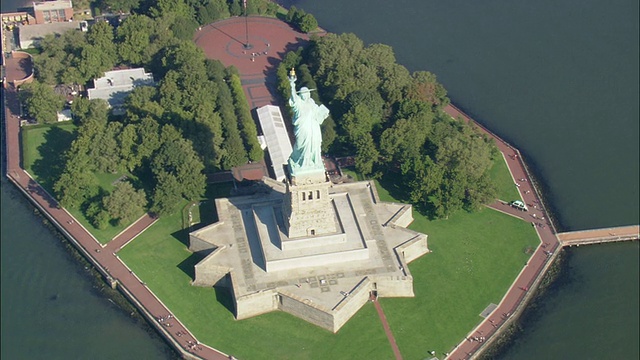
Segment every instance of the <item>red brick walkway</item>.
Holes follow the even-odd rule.
[[[7,166],[7,177],[23,191],[48,217],[89,259],[106,278],[117,282],[120,289],[133,297],[132,301],[138,304],[141,311],[153,319],[167,318],[171,314],[169,310],[119,259],[116,254],[119,249],[153,223],[155,220],[148,213],[104,247],[64,209],[59,207],[57,201],[20,167],[20,143],[19,106],[16,90],[9,84],[4,90],[5,100],[4,104]],[[163,321],[151,321],[172,344],[182,347],[193,358],[216,359],[228,359],[228,356],[206,345],[198,344],[196,338],[190,334],[181,322],[172,315],[170,319]],[[6,74],[9,81],[24,75],[19,62],[6,59]]]
[[[388,322],[381,306],[377,299],[374,297],[372,298],[374,305],[382,323],[385,333],[389,341],[395,356],[395,360],[402,360],[402,357],[394,336],[391,330]]]
[[[234,18],[206,26],[196,33],[194,40],[199,47],[203,48],[207,57],[220,59],[226,66],[233,65],[239,69],[245,90],[251,108],[277,103],[275,89],[275,68],[280,57],[288,50],[295,50],[307,37],[278,20],[258,17],[249,17],[245,25],[245,18]],[[59,208],[57,202],[21,168],[20,163],[18,103],[16,90],[9,87],[5,91],[6,104],[5,113],[6,117],[7,175],[15,184],[25,191],[38,206],[49,214],[58,227],[75,239],[81,248],[95,262],[96,266],[118,282],[125,292],[130,292],[154,318],[168,317],[169,311],[155,296],[115,255],[120,248],[152,223],[154,219],[148,215],[142,218],[104,248],[63,209]],[[495,209],[518,217],[533,224],[541,240],[541,245],[536,250],[494,312],[468,335],[472,339],[479,334],[489,339],[520,305],[527,291],[548,263],[550,256],[559,246],[553,227],[542,207],[539,196],[526,171],[519,152],[485,129],[480,129],[495,139],[497,145],[504,155],[512,175],[525,203],[532,204],[530,212],[520,212],[507,205],[497,202],[490,206]],[[227,356],[210,347],[203,345],[190,345],[197,341],[176,318],[155,325],[175,343],[199,357],[210,359],[225,359]],[[448,355],[449,359],[462,359],[470,357],[478,351],[482,343],[465,339]],[[19,63],[7,59],[7,80],[18,78],[23,71]],[[460,116],[468,121],[472,120],[452,105],[444,109],[453,117]],[[250,49],[244,49],[246,24],[248,24]]]
[[[560,244],[556,236],[556,232],[542,203],[540,195],[534,185],[527,171],[519,151],[509,145],[497,136],[480,125],[476,123],[482,132],[493,138],[497,146],[504,156],[511,174],[524,202],[529,205],[529,211],[523,212],[499,201],[494,202],[490,207],[521,219],[530,223],[534,226],[541,242],[503,298],[497,308],[485,319],[448,355],[446,359],[467,359],[473,357],[480,348],[491,338],[519,307],[532,286],[548,264],[549,264],[553,254],[560,249]],[[449,104],[444,110],[454,118],[460,117],[468,122],[473,120],[454,106]],[[503,199],[508,201],[513,199]]]
[[[195,33],[194,40],[197,46],[203,49],[207,58],[218,59],[226,66],[235,66],[239,71],[245,92],[251,109],[270,104],[278,104],[278,97],[276,93],[276,75],[277,66],[286,52],[294,50],[303,45],[309,39],[308,35],[296,31],[287,24],[276,19],[264,17],[252,16],[246,18],[242,17],[235,17],[205,26]],[[247,41],[247,28],[250,48],[244,46]]]
[[[131,294],[133,303],[137,302],[148,315],[155,319],[166,319],[151,321],[173,344],[179,346],[194,358],[213,359],[228,359],[228,356],[206,345],[199,344],[195,337],[171,314],[169,310],[119,259],[115,253],[157,220],[149,214],[144,216],[105,246],[101,245],[94,237],[65,210],[59,207],[57,201],[49,194],[21,168],[20,157],[20,145],[19,104],[16,90],[10,85],[5,88],[5,126],[7,153],[7,176],[13,182],[42,210],[48,214],[51,221],[68,236],[89,259],[107,278],[117,282],[124,294]],[[244,90],[252,108],[276,103],[275,80],[275,71],[280,58],[287,51],[294,50],[308,39],[307,35],[295,31],[285,23],[275,19],[259,17],[233,18],[205,26],[195,34],[194,40],[199,47],[203,48],[207,57],[219,59],[227,66],[234,65],[240,72]],[[8,82],[24,78],[25,72],[23,65],[15,59],[7,59],[6,72]],[[244,49],[245,37],[248,24],[250,49]]]

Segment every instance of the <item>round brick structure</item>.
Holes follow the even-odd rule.
[[[239,71],[244,89],[252,109],[265,105],[278,103],[275,91],[275,75],[277,67],[284,55],[288,52],[306,44],[309,39],[308,35],[294,30],[291,26],[284,22],[274,18],[255,16],[236,17],[212,23],[201,28],[194,34],[194,43],[204,51],[207,58],[220,60],[225,66],[235,66]]]

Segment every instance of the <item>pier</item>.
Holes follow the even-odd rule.
[[[626,226],[578,231],[566,232],[557,234],[558,239],[563,247],[584,245],[613,242],[639,240],[640,226],[636,225],[632,226]]]

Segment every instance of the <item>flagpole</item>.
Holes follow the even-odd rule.
[[[246,49],[250,49],[251,47],[250,43],[249,43],[248,24],[247,2],[247,1],[248,0],[243,0],[244,13],[245,19],[245,27],[246,41],[244,45],[245,50]]]

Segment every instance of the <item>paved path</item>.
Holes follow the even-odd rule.
[[[48,214],[51,221],[74,241],[78,247],[110,281],[115,281],[125,294],[130,294],[131,300],[156,321],[151,321],[174,345],[178,344],[194,358],[213,359],[229,359],[227,355],[203,344],[198,344],[197,340],[168,309],[116,255],[119,250],[157,220],[150,214],[146,214],[105,246],[101,245],[95,238],[64,209],[59,207],[57,201],[21,168],[20,147],[19,103],[16,89],[9,85],[4,90],[5,96],[7,176],[34,201],[39,208]],[[250,17],[248,19],[233,18],[203,27],[195,34],[194,41],[204,50],[207,57],[220,59],[226,66],[234,65],[240,72],[244,90],[252,108],[277,103],[275,72],[280,57],[290,50],[294,50],[308,39],[308,35],[297,32],[285,23],[272,18]],[[16,59],[7,59],[6,66],[7,82],[25,78],[25,64]],[[249,29],[251,49],[244,48],[247,24]]]
[[[40,208],[59,229],[69,237],[107,279],[117,282],[119,287],[138,307],[142,312],[148,314],[152,322],[172,343],[182,347],[193,358],[216,359],[228,359],[228,356],[206,345],[197,344],[197,339],[173,316],[165,305],[121,262],[116,253],[119,249],[153,223],[155,219],[149,214],[144,216],[104,247],[80,224],[64,209],[59,206],[56,200],[21,168],[19,140],[20,132],[19,117],[19,105],[16,91],[10,84],[4,90],[6,105],[4,109],[5,115],[5,127],[7,164],[6,175],[15,184]],[[7,80],[18,79],[24,77],[24,72],[19,62],[7,58],[6,65]],[[153,320],[162,318],[168,319],[163,321]]]
[[[285,23],[273,18],[251,16],[246,18],[242,17],[236,17],[224,20],[203,27],[194,34],[194,40],[197,46],[203,49],[207,58],[220,60],[225,66],[235,66],[239,71],[244,89],[251,109],[270,104],[280,104],[276,88],[277,84],[276,75],[277,66],[285,53],[304,45],[309,39],[308,35],[297,31]],[[247,41],[247,28],[250,48],[244,46]]]
[[[529,211],[518,210],[498,200],[489,207],[531,223],[535,229],[541,242],[501,301],[497,308],[472,331],[446,358],[450,359],[465,359],[473,357],[486,341],[490,341],[491,337],[510,317],[519,307],[532,286],[545,267],[549,265],[552,255],[559,251],[560,244],[556,236],[556,231],[545,210],[540,195],[534,185],[527,171],[519,151],[477,123],[480,131],[493,138],[497,146],[504,156],[513,179],[523,200],[529,206]],[[449,104],[444,110],[454,118],[461,118],[468,122],[473,120],[454,106]]]
[[[220,59],[226,66],[233,65],[238,68],[251,108],[278,103],[275,88],[275,71],[278,60],[286,51],[293,50],[309,38],[277,20],[258,17],[234,18],[206,26],[197,32],[194,38],[195,43],[204,50],[207,57]],[[168,317],[169,311],[155,296],[115,255],[119,249],[154,222],[150,214],[142,218],[104,248],[63,209],[59,208],[56,201],[20,167],[19,128],[17,94],[14,89],[7,88],[5,92],[6,98],[7,176],[22,189],[44,210],[49,213],[55,223],[77,241],[82,250],[96,262],[98,267],[119,283],[125,292],[131,293],[154,318]],[[474,355],[485,342],[475,341],[473,337],[489,339],[520,305],[528,291],[549,261],[550,255],[559,249],[559,243],[539,196],[527,172],[519,152],[481,126],[482,131],[493,137],[506,160],[510,171],[523,199],[530,207],[530,212],[522,212],[500,202],[493,203],[490,207],[530,222],[535,228],[542,241],[494,312],[469,334],[469,340],[463,340],[447,358],[454,359],[463,359]],[[205,345],[190,345],[197,341],[176,318],[156,324],[171,340],[200,357],[210,359],[223,359],[227,356]],[[23,71],[19,63],[7,59],[7,79],[18,78]],[[471,121],[469,117],[450,104],[444,109],[449,115]],[[245,49],[247,24],[249,28],[250,49]],[[392,336],[392,346],[398,359],[400,355]],[[170,328],[163,324],[171,324]]]
[[[579,245],[582,244],[607,242],[631,240],[635,240],[639,238],[640,226],[636,225],[631,226],[625,226],[587,230],[567,232],[557,234],[557,236],[563,246]]]
[[[372,295],[371,299],[374,303],[374,305],[381,321],[386,335],[388,339],[394,353],[396,360],[402,360],[402,357],[394,336],[391,330],[388,322],[381,306],[376,297]]]

